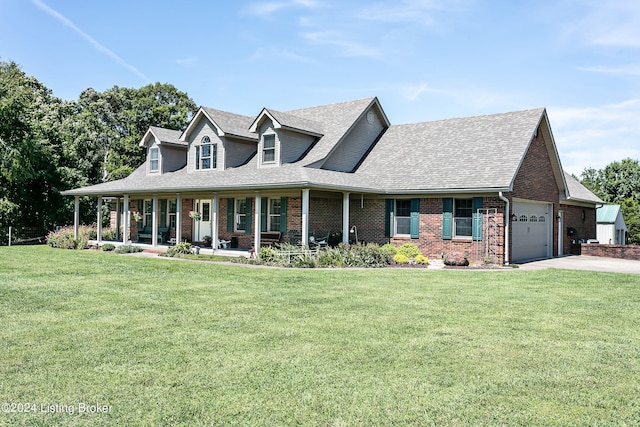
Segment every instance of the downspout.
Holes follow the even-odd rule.
[[[498,194],[499,198],[504,201],[506,205],[505,210],[505,234],[504,238],[505,248],[505,265],[509,265],[509,246],[510,248],[509,242],[510,220],[510,216],[509,212],[510,204],[509,199],[504,196],[502,190]]]

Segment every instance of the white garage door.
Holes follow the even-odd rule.
[[[513,262],[519,262],[533,259],[550,257],[551,253],[550,249],[552,245],[550,239],[552,234],[550,231],[551,205],[521,202],[513,202],[513,212],[516,216],[512,223],[512,256]]]

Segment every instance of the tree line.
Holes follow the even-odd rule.
[[[621,161],[615,161],[601,169],[587,168],[581,173],[580,182],[608,204],[620,204],[629,233],[629,243],[640,246],[640,164],[638,160],[628,158]]]
[[[155,83],[136,89],[115,86],[103,92],[88,88],[81,93],[77,101],[62,101],[34,77],[26,75],[16,63],[0,61],[0,243],[9,227],[31,227],[49,231],[56,225],[68,224],[72,216],[73,201],[60,195],[61,191],[126,177],[145,161],[145,152],[137,145],[150,125],[183,131],[198,109],[193,100],[170,84]],[[629,232],[631,244],[640,244],[640,165],[638,160],[626,159],[614,162],[599,170],[587,167],[578,179],[606,203],[620,204]],[[88,198],[82,200],[84,221],[89,223],[95,220],[90,204],[95,202]]]
[[[137,145],[150,125],[177,130],[184,130],[197,109],[193,100],[170,84],[155,83],[136,89],[115,86],[101,93],[91,88],[84,90],[76,101],[64,101],[54,96],[52,91],[32,76],[27,76],[15,62],[0,61],[0,240],[4,239],[9,226],[51,230],[57,225],[67,224],[72,217],[73,201],[61,196],[60,192],[69,189],[124,178],[145,161],[145,152]],[[93,217],[89,204],[96,202],[84,198],[82,212]],[[88,222],[96,221],[88,217],[83,219]]]

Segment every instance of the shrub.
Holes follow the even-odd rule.
[[[409,263],[409,258],[405,255],[401,253],[396,253],[398,254],[394,255],[393,260],[398,264],[405,264]]]
[[[144,251],[141,247],[132,245],[125,245],[118,247],[115,251],[116,253],[121,254],[136,253]]]
[[[385,252],[389,254],[392,258],[397,252],[397,247],[391,244],[392,243],[389,243],[382,245],[380,249]]]
[[[102,250],[106,252],[107,251],[114,251],[116,247],[112,244],[110,243],[106,243],[102,245]]]
[[[467,258],[464,254],[457,252],[453,252],[448,254],[445,254],[444,259],[444,264],[450,266],[468,266],[469,262]]]
[[[409,259],[414,259],[419,255],[421,255],[419,248],[414,244],[410,243],[406,243],[397,248],[397,253],[400,254],[404,255]]]
[[[421,255],[416,256],[415,259],[416,263],[421,264],[429,264],[429,262],[428,258],[427,258],[420,254]]]
[[[104,240],[113,241],[117,240],[117,236],[116,229],[110,228],[108,229],[103,229],[102,232],[102,239]]]
[[[52,247],[66,249],[86,249],[89,240],[96,237],[96,230],[88,226],[80,226],[78,232],[78,239],[75,239],[73,226],[65,227],[57,231],[50,232],[47,237],[47,243]]]
[[[183,241],[168,249],[166,253],[166,256],[171,257],[175,257],[176,255],[187,254],[191,254],[192,252],[193,246],[188,242]]]

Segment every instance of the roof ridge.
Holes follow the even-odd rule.
[[[536,112],[540,112],[540,115],[545,109],[545,107],[538,107],[540,108],[525,109],[527,110],[510,111],[499,113],[484,114],[469,116],[463,116],[451,118],[440,119],[415,122],[404,123],[392,125],[390,126],[394,127],[416,125],[428,123],[450,122],[455,121],[475,119],[491,117],[506,116],[517,114],[520,114]]]

